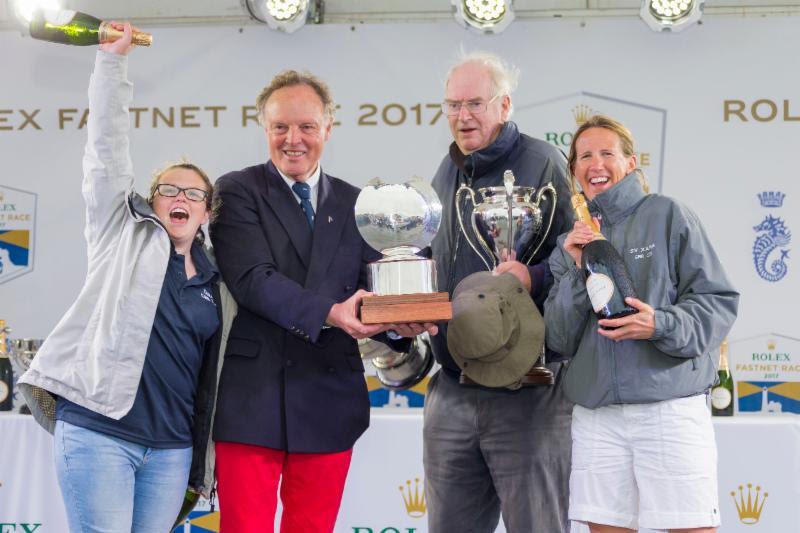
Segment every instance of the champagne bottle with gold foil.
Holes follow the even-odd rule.
[[[7,331],[5,320],[0,320],[0,411],[11,411],[13,406],[13,371],[8,352]]]
[[[572,203],[577,219],[590,226],[595,234],[595,240],[585,245],[582,250],[581,266],[584,272],[587,292],[595,313],[599,319],[613,319],[636,313],[639,311],[625,303],[625,297],[637,297],[633,282],[621,256],[600,232],[600,229],[589,213],[585,197],[580,193],[572,195]]]
[[[41,40],[70,45],[87,46],[116,41],[123,36],[123,32],[112,27],[110,23],[102,21],[90,15],[81,12],[69,10],[38,10],[31,21],[29,27],[31,37]],[[135,45],[150,46],[152,42],[152,35],[142,32],[134,31],[132,40]]]
[[[718,371],[718,382],[711,390],[712,415],[717,416],[733,416],[733,380],[730,372],[728,358],[728,343],[725,339],[720,346],[720,355]]]

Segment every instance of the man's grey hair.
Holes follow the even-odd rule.
[[[300,72],[293,70],[284,70],[276,75],[271,81],[269,85],[265,87],[258,96],[256,102],[259,124],[264,125],[264,114],[266,105],[269,98],[274,92],[283,88],[302,85],[305,85],[313,89],[320,99],[323,105],[324,117],[328,120],[332,122],[335,114],[335,105],[328,85],[319,78],[309,72]]]
[[[452,65],[448,71],[445,86],[446,87],[454,71],[463,66],[470,63],[474,63],[485,67],[490,77],[494,94],[493,96],[510,96],[517,88],[520,71],[519,68],[504,60],[500,57],[492,53],[484,51],[477,51],[469,53],[462,53],[456,63]],[[509,118],[513,110],[513,105],[509,110]]]

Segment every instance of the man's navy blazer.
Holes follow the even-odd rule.
[[[354,206],[360,189],[321,172],[319,183],[315,225],[313,236],[296,197],[271,162],[223,175],[216,183],[215,202],[219,202],[219,213],[209,229],[220,271],[239,307],[229,335],[219,390],[213,440],[243,443],[293,452],[327,453],[348,450],[369,425],[369,399],[357,342],[339,328],[322,328],[332,304],[344,301],[365,284],[365,264],[381,257],[361,237],[354,221]]]

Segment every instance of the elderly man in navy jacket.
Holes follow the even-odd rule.
[[[354,207],[359,189],[323,172],[319,162],[332,125],[333,103],[326,84],[311,75],[288,70],[277,75],[258,97],[257,106],[269,146],[270,162],[223,175],[216,183],[219,213],[210,230],[221,273],[240,307],[227,340],[226,358],[220,384],[214,436],[223,532],[271,531],[280,481],[283,510],[281,531],[333,531],[354,443],[369,425],[369,401],[356,339],[380,334],[386,327],[361,324],[356,313],[363,295],[365,264],[381,257],[362,240],[354,220]],[[397,329],[407,335],[436,330],[434,325],[403,325]]]
[[[423,449],[429,532],[436,533],[463,531],[486,533],[495,531],[501,514],[508,533],[558,533],[568,530],[567,511],[571,442],[570,427],[572,406],[563,393],[562,381],[566,363],[556,361],[554,353],[548,353],[549,367],[557,379],[554,386],[524,386],[518,390],[485,387],[460,381],[460,369],[448,349],[446,325],[442,332],[432,339],[432,350],[442,369],[431,378],[426,399]],[[485,261],[468,244],[458,224],[454,193],[464,183],[474,189],[502,186],[504,170],[513,170],[519,185],[538,189],[551,182],[558,192],[556,205],[548,202],[545,213],[555,208],[555,217],[549,235],[528,266],[513,259],[498,264],[496,273],[512,272],[529,291],[534,302],[546,313],[542,306],[553,280],[546,263],[558,235],[572,227],[573,221],[566,171],[566,159],[554,146],[520,132],[515,123],[509,120],[512,110],[511,94],[517,83],[517,70],[493,54],[475,53],[461,59],[448,73],[443,107],[454,139],[433,180],[433,186],[444,206],[442,225],[430,248],[437,265],[438,287],[451,293],[463,278],[486,269]],[[461,212],[472,213],[462,197]]]

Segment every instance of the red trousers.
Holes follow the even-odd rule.
[[[229,442],[216,442],[216,466],[221,524],[220,533],[250,533],[273,532],[279,483],[283,510],[280,529],[280,533],[318,533],[333,532],[352,455],[352,450],[335,453],[292,453],[258,446]]]

